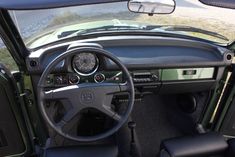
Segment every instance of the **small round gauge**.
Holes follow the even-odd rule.
[[[72,62],[73,68],[78,74],[85,76],[91,75],[91,74],[95,73],[98,68],[98,59],[96,55],[92,53],[80,53],[76,55],[75,55]]]
[[[95,73],[94,80],[96,83],[101,83],[104,81],[105,81],[105,75],[101,73],[97,73],[96,75]]]
[[[69,76],[69,83],[72,84],[78,84],[80,81],[80,77],[77,75],[73,75]]]

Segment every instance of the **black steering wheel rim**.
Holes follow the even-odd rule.
[[[134,90],[134,86],[131,75],[125,66],[118,58],[107,51],[100,48],[92,47],[81,47],[79,48],[75,48],[67,51],[57,57],[50,63],[48,65],[45,69],[41,76],[37,86],[38,98],[38,104],[43,118],[49,126],[59,134],[64,137],[71,140],[82,142],[90,142],[100,140],[112,135],[120,129],[128,119],[129,116],[133,108],[134,102],[134,97],[135,95]],[[55,125],[50,119],[46,112],[44,105],[45,91],[44,92],[45,84],[44,86],[47,77],[55,66],[64,59],[69,56],[76,55],[74,54],[79,53],[81,52],[89,52],[101,55],[106,57],[113,61],[114,63],[118,65],[120,69],[123,73],[127,82],[129,97],[128,105],[125,113],[117,123],[115,126],[108,130],[104,132],[97,135],[91,136],[74,136],[64,133],[62,130],[58,129]]]

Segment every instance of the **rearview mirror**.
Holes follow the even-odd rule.
[[[144,13],[152,15],[155,14],[168,14],[172,13],[175,9],[175,1],[173,0],[130,0],[128,3],[128,7],[131,12],[140,13]]]

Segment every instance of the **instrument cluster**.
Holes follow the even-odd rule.
[[[52,74],[48,75],[46,83],[47,88],[48,87],[56,87],[72,85],[83,83],[98,83],[107,82],[111,82],[115,83],[122,82],[122,72],[116,71],[111,72],[109,71],[107,72],[103,71],[99,71],[101,72],[97,72],[89,76],[83,76],[76,73],[68,73]]]
[[[98,70],[99,66],[99,60],[97,56],[95,54],[87,52],[84,52],[80,53],[74,56],[72,60],[72,66],[74,71],[78,74],[82,76],[88,76],[93,74]]]

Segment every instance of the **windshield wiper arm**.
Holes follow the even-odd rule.
[[[81,35],[94,32],[101,31],[119,30],[142,30],[147,28],[145,26],[141,26],[125,25],[108,25],[99,27],[85,29],[71,30],[62,32],[59,36],[58,34],[58,38],[68,37]]]
[[[94,28],[86,29],[82,29],[71,31],[70,31],[69,35],[68,35],[65,37],[71,36],[69,37],[73,36],[77,36],[89,33],[101,31],[110,31],[114,30],[112,31],[119,30],[143,30],[147,28],[145,26],[141,26],[125,25],[105,25],[107,26],[103,26]],[[66,34],[66,32],[62,32],[65,34]]]
[[[229,39],[223,35],[222,35],[218,33],[202,29],[194,27],[186,26],[176,26],[172,25],[160,26],[158,25],[154,28],[154,26],[147,26],[146,29],[153,29],[159,28],[164,30],[165,31],[180,31],[193,32],[205,34],[210,36],[214,37],[227,41],[229,41]]]

